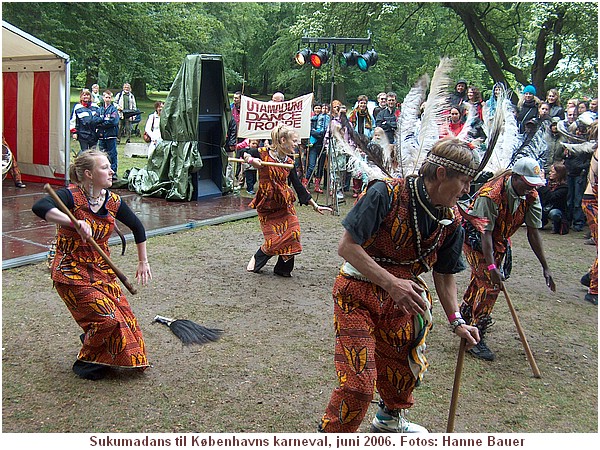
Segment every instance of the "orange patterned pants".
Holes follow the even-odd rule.
[[[476,326],[479,320],[484,317],[490,316],[500,291],[499,289],[495,289],[491,281],[487,267],[488,265],[482,253],[472,249],[468,244],[463,245],[463,252],[469,265],[471,266],[471,276],[469,285],[463,297],[463,303],[461,307],[461,311],[465,311],[465,306],[469,307],[471,311],[471,325]],[[494,254],[496,266],[500,267],[505,254],[499,253]]]
[[[333,287],[334,309],[334,323],[336,335],[335,354],[335,364],[339,385],[333,392],[320,425],[322,431],[335,433],[346,432],[355,432],[359,427],[369,407],[376,388],[388,409],[410,408],[414,403],[412,392],[418,382],[409,366],[409,356],[415,339],[413,327],[413,316],[401,314],[394,306],[394,302],[384,290],[369,282],[360,281],[338,275]]]
[[[76,359],[88,362],[116,367],[133,368],[146,368],[148,364],[143,337],[137,321],[119,285],[115,281],[101,286],[80,286],[64,284],[55,282],[55,288],[76,321],[81,327],[85,333],[83,345]]]
[[[596,244],[596,248],[598,248],[598,206],[597,199],[593,196],[584,196],[582,203],[582,208],[585,214],[592,238]],[[590,283],[589,294],[598,294],[598,258],[596,257],[590,272]]]

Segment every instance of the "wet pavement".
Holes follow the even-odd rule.
[[[156,235],[171,233],[200,226],[209,225],[256,216],[256,211],[247,207],[252,198],[236,195],[230,195],[188,202],[169,202],[161,198],[143,197],[131,191],[120,189],[114,189],[138,216],[144,225],[148,237]],[[26,188],[20,189],[15,187],[11,179],[5,179],[2,184],[2,268],[6,269],[45,260],[49,242],[55,237],[56,226],[39,219],[31,210],[32,205],[45,194],[42,183],[27,183]],[[121,230],[129,241],[132,237],[128,228],[122,225]],[[121,242],[116,233],[109,243]]]

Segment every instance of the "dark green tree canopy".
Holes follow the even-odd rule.
[[[217,53],[223,55],[229,89],[264,95],[277,91],[297,95],[313,91],[320,100],[330,100],[331,61],[318,70],[294,65],[293,58],[302,37],[335,37],[366,38],[371,31],[374,47],[380,56],[377,64],[364,73],[354,68],[341,69],[335,61],[335,96],[351,104],[360,93],[373,97],[380,91],[395,90],[401,99],[421,74],[433,71],[441,56],[451,56],[456,62],[456,79],[465,78],[488,96],[494,81],[504,81],[517,93],[526,84],[533,83],[542,97],[549,88],[558,87],[563,96],[596,96],[598,77],[598,29],[597,24],[598,6],[597,2],[495,3],[298,2],[232,3],[208,2],[130,2],[126,3],[104,2],[22,3],[2,2],[2,19],[72,55],[72,85],[82,87],[97,82],[103,87],[119,88],[126,80],[132,83],[136,95],[145,97],[145,89],[168,89],[185,55],[196,53]]]

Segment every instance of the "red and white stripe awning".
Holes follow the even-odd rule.
[[[69,136],[68,132],[69,84],[69,63],[68,56],[11,25],[3,22],[2,35],[3,63],[2,94],[3,98],[2,119],[3,134],[11,150],[16,157],[24,180],[41,182],[64,181],[69,165]]]

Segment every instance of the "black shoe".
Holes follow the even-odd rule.
[[[99,380],[104,378],[108,373],[109,367],[97,364],[95,364],[79,360],[76,360],[73,366],[73,372],[81,378],[91,380]]]
[[[82,344],[84,343],[85,337],[85,333],[81,333],[79,337]]]
[[[489,361],[494,361],[495,355],[487,346],[482,339],[478,344],[469,350],[470,354],[477,358]]]
[[[292,277],[291,273],[286,272],[282,272],[275,270],[274,269],[274,274],[281,277]]]
[[[24,188],[27,186],[24,183],[20,182],[16,183],[15,182],[15,187],[20,188]]]
[[[589,271],[588,273],[581,277],[580,282],[583,285],[590,288],[591,278]]]
[[[596,294],[587,293],[584,298],[587,301],[593,304],[594,305],[598,305],[598,295]]]
[[[294,267],[295,259],[296,258],[292,257],[286,261],[280,256],[278,256],[278,259],[274,267],[274,274],[278,276],[285,277],[292,277],[291,273]]]

